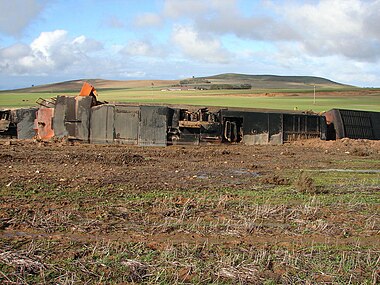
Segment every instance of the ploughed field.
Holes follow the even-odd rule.
[[[0,140],[0,284],[126,284],[131,283],[162,284],[376,284],[380,279],[380,142],[344,139],[334,142],[315,140],[301,141],[278,146],[247,146],[237,145],[142,147],[111,145],[93,145],[64,142],[49,142]]]

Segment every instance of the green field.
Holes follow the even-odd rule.
[[[380,111],[380,90],[374,89],[372,93],[367,95],[359,95],[362,89],[358,89],[357,95],[344,96],[344,92],[351,91],[347,89],[334,94],[339,95],[325,95],[321,92],[336,91],[338,89],[326,89],[317,91],[315,105],[313,92],[309,90],[286,90],[282,89],[270,90],[218,90],[174,91],[161,91],[161,88],[156,87],[154,88],[104,89],[98,91],[100,101],[115,102],[143,103],[158,104],[178,104],[208,106],[259,108],[294,110],[311,110],[316,112],[320,112],[335,108],[352,109],[372,111]],[[4,91],[0,93],[0,108],[14,108],[34,106],[37,98],[50,98],[59,95],[67,95],[74,96],[79,92],[62,92],[58,93],[50,92],[8,92]],[[273,95],[278,92],[287,93],[284,95]],[[267,94],[267,96],[262,95],[258,97],[258,94]]]

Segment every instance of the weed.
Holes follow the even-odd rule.
[[[310,175],[305,172],[301,171],[299,175],[296,180],[295,179],[294,185],[297,191],[298,191],[301,193],[312,194],[316,194],[321,193],[320,189],[316,186],[314,180]]]

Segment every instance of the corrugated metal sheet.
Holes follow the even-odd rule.
[[[367,139],[380,140],[380,112],[374,112],[351,110],[336,109],[332,109],[324,114],[327,124],[327,139],[337,139],[345,137],[355,139]]]
[[[344,127],[344,132],[346,137],[357,139],[374,139],[373,128],[371,120],[371,113],[367,112],[360,111],[346,110],[340,110],[342,120]]]

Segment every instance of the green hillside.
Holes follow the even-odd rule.
[[[314,85],[319,88],[344,89],[349,88],[351,89],[356,87],[354,86],[342,84],[325,78],[310,76],[289,76],[267,75],[254,75],[229,73],[205,77],[196,77],[183,80],[180,83],[190,85],[197,87],[198,86],[206,88],[212,88],[213,85],[237,85],[250,84],[252,89],[313,89]]]
[[[196,89],[189,84],[178,88],[180,80],[137,80],[122,81],[95,79],[89,80],[85,79],[38,86],[21,90],[5,91],[0,91],[0,108],[16,108],[34,106],[39,97],[47,99],[59,95],[69,95],[74,96],[78,94],[84,81],[87,81],[94,85],[98,92],[99,101],[132,103],[137,104],[169,104],[228,107],[261,108],[292,110],[311,110],[319,112],[335,108],[375,111],[380,111],[380,89],[372,88],[362,88],[341,84],[324,78],[304,76],[246,75],[242,74],[222,74],[214,76],[193,78],[187,79],[195,81],[194,85],[201,84],[221,84],[240,85],[249,84],[253,86],[248,89]],[[313,89],[316,84],[315,101]],[[172,86],[177,86],[177,88],[167,88]]]

